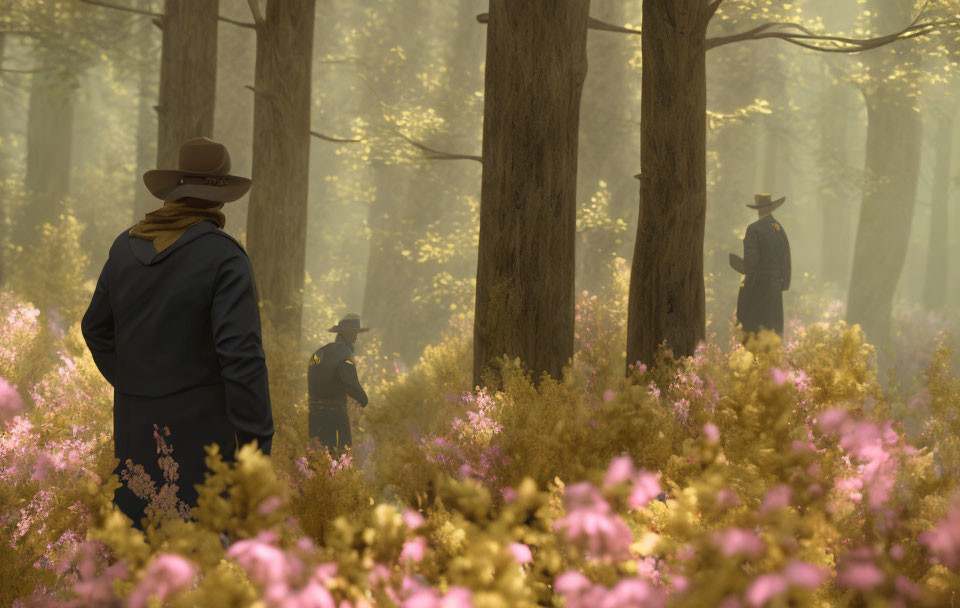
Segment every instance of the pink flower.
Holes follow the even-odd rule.
[[[593,584],[588,578],[578,571],[570,570],[561,574],[556,578],[554,586],[556,592],[564,595],[571,594],[576,594],[590,588]]]
[[[883,572],[879,569],[877,565],[870,561],[855,560],[844,563],[839,569],[837,577],[837,583],[842,587],[863,590],[869,590],[881,584],[885,579]]]
[[[661,493],[661,488],[659,482],[659,475],[645,471],[640,471],[634,479],[634,487],[627,501],[630,507],[634,509],[638,509],[644,506]]]
[[[405,542],[402,549],[400,560],[406,562],[404,561],[421,562],[424,556],[426,549],[426,540],[422,537],[417,537],[412,540]]]
[[[747,590],[746,595],[747,602],[752,606],[756,608],[761,607],[773,598],[785,592],[788,587],[786,579],[782,576],[778,574],[761,574],[752,582]]]
[[[261,539],[254,539],[235,542],[227,551],[226,556],[234,560],[247,572],[251,579],[264,585],[268,585],[285,582],[288,567],[287,557],[283,551]]]
[[[785,384],[789,379],[789,374],[785,372],[785,371],[778,367],[771,367],[770,371],[770,375],[774,382],[777,386],[781,386]]]
[[[716,494],[716,503],[719,508],[723,509],[733,507],[741,504],[741,502],[735,491],[729,488],[723,488]]]
[[[609,389],[603,392],[603,400],[606,402],[611,402],[614,400],[615,396],[615,391]]]
[[[189,586],[197,570],[193,564],[179,555],[169,554],[160,554],[149,565],[141,581],[131,593],[128,599],[128,605],[134,608],[145,608],[150,598],[164,599],[170,595]]]
[[[714,424],[708,421],[703,427],[702,432],[708,443],[713,444],[718,443],[720,439],[720,435],[718,427]]]
[[[960,507],[955,506],[948,511],[946,517],[939,521],[933,529],[919,534],[918,541],[933,554],[934,558],[948,568],[955,571],[960,565]]]
[[[619,456],[612,460],[606,472],[604,483],[605,487],[609,487],[629,480],[635,474],[635,469],[631,457],[627,456]]]
[[[600,605],[600,608],[659,608],[665,605],[666,599],[664,593],[643,579],[629,578],[620,581],[615,587],[608,592]]]
[[[754,532],[739,528],[729,528],[722,531],[714,532],[711,537],[714,544],[727,556],[733,556],[738,554],[742,554],[754,559],[760,556],[765,550],[765,543]]]
[[[790,502],[791,491],[789,487],[784,484],[780,484],[768,490],[759,511],[761,515],[765,515],[775,511],[781,510],[789,506]]]
[[[23,411],[23,401],[16,389],[9,384],[5,379],[0,378],[0,421],[4,421],[11,420]]]
[[[337,608],[336,602],[330,593],[320,581],[312,579],[299,592],[288,594],[282,601],[282,605],[300,608]]]
[[[526,544],[514,542],[509,544],[509,548],[516,562],[520,564],[529,563],[533,561],[531,550]]]
[[[410,530],[416,530],[425,524],[425,520],[419,512],[409,508],[404,510],[402,515],[404,523]]]
[[[815,589],[819,587],[826,578],[827,572],[823,568],[806,562],[794,560],[788,563],[784,571],[785,578],[793,585],[810,589]]]

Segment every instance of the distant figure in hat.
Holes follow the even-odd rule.
[[[785,197],[775,200],[768,194],[757,194],[753,205],[746,205],[758,211],[759,219],[748,226],[743,243],[744,253],[743,258],[730,253],[729,261],[734,270],[745,275],[738,297],[737,310],[737,320],[747,334],[758,332],[762,329],[772,330],[783,336],[784,322],[782,291],[789,289],[791,278],[791,259],[789,242],[782,226],[771,214],[784,203]]]
[[[338,324],[327,331],[337,334],[335,340],[317,350],[312,356],[308,364],[309,417],[308,422],[309,435],[336,453],[352,444],[351,430],[345,400],[349,395],[363,407],[367,406],[368,398],[358,379],[353,350],[359,334],[370,330],[362,326],[359,315],[349,313]]]
[[[253,441],[269,455],[274,431],[257,301],[251,265],[242,246],[224,231],[223,204],[237,200],[249,190],[252,180],[230,175],[230,157],[224,146],[202,136],[185,142],[180,149],[178,170],[149,170],[143,177],[146,187],[165,204],[116,237],[81,325],[83,336],[101,373],[114,387],[114,441],[118,475],[130,464],[142,466],[159,488],[163,484],[154,427],[173,449],[172,457],[178,465],[178,497],[189,506],[195,506],[198,494],[194,486],[205,481],[205,446],[216,443],[225,460],[233,460],[238,447]],[[146,504],[125,483],[116,493],[114,501],[139,529]]]

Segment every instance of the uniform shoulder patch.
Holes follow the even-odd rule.
[[[349,364],[351,365],[355,365],[353,361],[352,360],[348,358],[349,359],[345,359],[344,362]]]
[[[777,223],[775,222],[771,224],[772,228],[777,231],[780,231],[781,229],[780,225]]]

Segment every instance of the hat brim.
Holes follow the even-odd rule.
[[[757,210],[774,210],[782,205],[785,202],[786,198],[785,196],[766,204],[762,205],[748,204],[746,206],[752,209]]]
[[[251,179],[230,175],[216,177],[229,181],[226,186],[215,186],[199,184],[180,184],[179,180],[186,176],[193,176],[197,174],[175,170],[161,170],[147,171],[143,176],[144,183],[147,188],[156,198],[166,201],[189,197],[218,202],[233,202],[245,195],[253,184]]]
[[[335,333],[346,333],[351,332],[362,333],[370,331],[371,328],[344,328],[335,326],[327,330],[328,332]]]

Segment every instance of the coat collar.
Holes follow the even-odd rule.
[[[135,237],[128,237],[130,248],[135,257],[144,265],[152,265],[161,261],[173,252],[206,233],[217,230],[217,225],[210,221],[204,221],[189,228],[171,245],[161,252],[157,252],[151,240]]]

